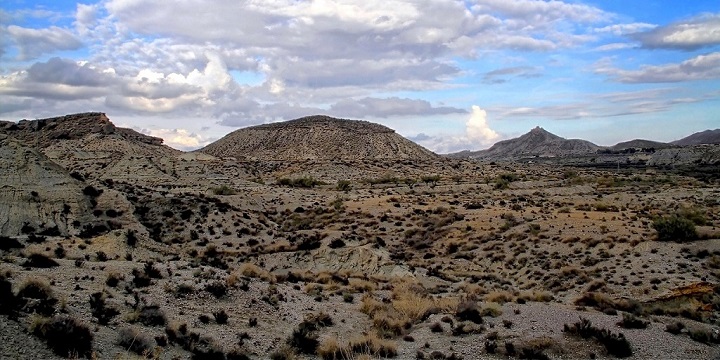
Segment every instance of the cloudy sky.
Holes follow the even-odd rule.
[[[720,2],[716,0],[671,1],[441,0],[185,0],[179,1],[109,0],[96,2],[4,0],[0,3],[0,119],[12,120],[41,118],[88,111],[105,112],[115,124],[164,138],[168,145],[182,149],[198,148],[240,127],[319,114],[379,122],[439,153],[484,149],[498,140],[519,136],[537,125],[563,137],[587,139],[604,146],[635,138],[671,141],[701,130],[720,128]]]

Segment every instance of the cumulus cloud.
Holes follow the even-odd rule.
[[[473,105],[471,115],[466,124],[466,130],[467,136],[470,141],[477,141],[484,143],[497,139],[499,135],[493,130],[489,126],[487,122],[487,112],[476,105]]]
[[[623,83],[666,83],[690,81],[696,81],[720,78],[720,52],[715,52],[704,55],[699,55],[679,63],[654,66],[643,66],[637,70],[623,70],[614,67],[609,59],[603,59],[595,64],[595,73],[602,74],[608,76],[615,81]]]
[[[465,134],[443,134],[432,136],[422,133],[409,138],[438,153],[449,153],[464,150],[476,150],[488,147],[500,138],[500,135],[489,126],[486,111],[475,104],[471,109],[472,110],[465,124]]]
[[[68,30],[54,26],[43,29],[35,29],[22,27],[14,25],[7,26],[7,32],[19,50],[18,60],[30,60],[38,57],[44,54],[52,53],[56,51],[67,50],[74,50],[82,47],[82,42]]]
[[[664,48],[685,50],[689,51],[720,44],[720,13],[718,14],[708,14],[692,18],[686,21],[678,22],[665,26],[658,27],[652,30],[635,34],[631,36],[642,43],[644,47],[653,49],[656,48]]]

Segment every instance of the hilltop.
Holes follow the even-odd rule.
[[[45,153],[60,152],[99,151],[128,154],[140,156],[162,156],[179,155],[180,151],[163,145],[163,139],[142,134],[131,129],[116,127],[104,113],[96,112],[88,112],[34,120],[21,120],[17,122],[5,121],[0,121],[0,133],[14,138],[27,145],[37,149],[42,149]]]
[[[198,151],[217,157],[234,157],[240,159],[279,160],[333,160],[337,159],[350,160],[374,159],[397,160],[403,159],[416,160],[430,160],[438,157],[434,153],[397,134],[394,130],[381,125],[365,121],[341,119],[318,115],[288,121],[249,127],[237,130]]]

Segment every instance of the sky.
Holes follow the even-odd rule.
[[[638,138],[669,142],[702,130],[720,128],[720,0],[667,1],[572,0],[361,0],[178,0],[174,1],[108,0],[94,2],[7,0],[0,1],[0,120],[36,119],[90,111],[105,112],[114,124],[163,138],[166,144],[182,150],[197,149],[239,128],[318,114],[377,122],[438,153],[485,149],[497,141],[522,135],[537,125],[565,138],[582,138],[603,146]]]

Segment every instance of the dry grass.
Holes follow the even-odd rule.
[[[243,263],[239,268],[237,272],[230,275],[227,280],[229,286],[231,286],[238,281],[238,273],[244,277],[257,278],[270,283],[275,283],[277,279],[274,275],[258,266],[250,263]],[[231,285],[231,281],[233,282]]]

